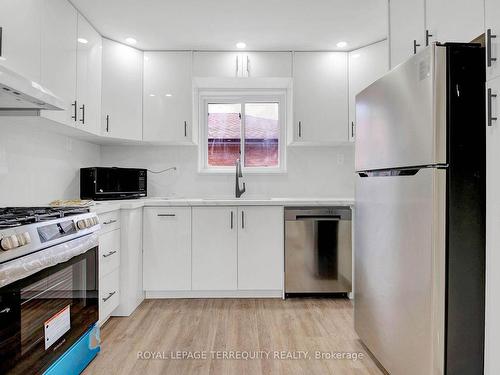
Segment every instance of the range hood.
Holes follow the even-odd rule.
[[[30,80],[7,68],[0,65],[0,115],[38,115],[40,110],[64,110],[66,106],[63,100],[59,98],[43,87],[39,84]]]

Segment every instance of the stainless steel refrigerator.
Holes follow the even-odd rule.
[[[394,375],[483,374],[485,251],[485,76],[484,49],[478,44],[446,44],[429,46],[379,79],[356,96],[356,135],[355,156],[356,182],[354,291],[355,295],[355,328],[363,343],[389,373]]]

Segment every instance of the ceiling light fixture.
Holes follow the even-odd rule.
[[[84,38],[78,38],[77,40],[79,43],[86,44],[88,43],[88,40]]]
[[[149,94],[150,97],[154,97],[156,95],[154,94]]]
[[[246,48],[246,43],[244,42],[238,42],[237,44],[236,42],[236,46],[238,49],[242,49]]]
[[[129,44],[135,45],[137,42],[137,40],[131,37],[128,37],[124,40]]]
[[[338,42],[336,45],[338,48],[343,48],[347,46],[347,42],[343,41]]]
[[[172,97],[172,94],[165,94],[166,97]]]

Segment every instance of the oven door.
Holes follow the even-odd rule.
[[[29,276],[0,288],[0,373],[40,373],[44,371],[89,329],[98,319],[98,247],[93,248],[64,262],[39,271]]]

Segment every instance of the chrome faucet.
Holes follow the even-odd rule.
[[[236,161],[236,168],[235,187],[235,194],[236,198],[240,198],[246,190],[246,187],[244,181],[243,183],[243,187],[241,190],[240,187],[239,179],[243,177],[242,172],[240,159],[238,158]]]

